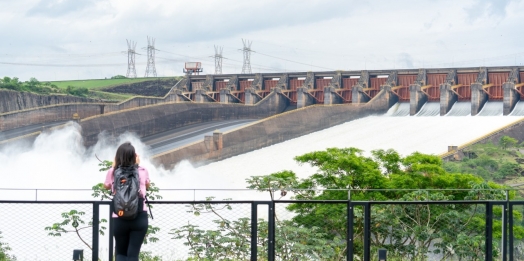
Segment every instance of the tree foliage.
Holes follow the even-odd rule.
[[[311,202],[290,204],[285,208],[293,217],[285,218],[277,211],[275,215],[276,256],[280,260],[344,260],[346,251],[347,219],[347,204],[318,204],[312,200],[348,200],[349,194],[352,201],[443,201],[443,204],[373,204],[371,210],[371,239],[373,248],[385,248],[389,250],[391,257],[403,260],[426,260],[429,255],[436,255],[444,259],[458,259],[479,260],[484,254],[485,204],[454,204],[448,202],[455,200],[502,200],[506,195],[501,186],[471,174],[451,173],[446,172],[440,157],[416,152],[404,157],[393,150],[374,150],[369,157],[357,148],[331,148],[309,153],[294,158],[300,164],[307,164],[316,168],[316,172],[301,180],[291,171],[285,170],[272,174],[247,178],[248,188],[268,192],[274,201],[287,196],[299,200],[311,200]],[[226,219],[220,212],[231,210],[229,204],[220,209],[214,204],[188,205],[196,218],[204,213],[216,216],[217,230],[203,230],[192,224],[170,230],[174,239],[185,240],[185,245],[189,247],[193,258],[200,260],[238,260],[248,255],[250,246],[249,218],[233,220]],[[354,252],[357,257],[362,254],[364,235],[364,208],[356,206],[354,210]],[[267,220],[258,220],[259,232],[257,240],[260,255],[265,255],[267,248]],[[494,227],[501,226],[500,217],[502,210],[494,208]],[[522,227],[516,226],[515,238],[520,239],[524,238]],[[494,242],[494,256],[498,255],[498,243]],[[515,212],[514,219],[522,221],[522,216]],[[502,235],[494,233],[494,239],[500,239]],[[511,192],[510,197],[516,196]]]
[[[524,173],[524,169],[520,163],[522,162],[521,155],[517,147],[517,140],[508,136],[503,136],[500,139],[498,144],[489,143],[483,144],[476,144],[469,148],[465,153],[465,157],[460,161],[450,161],[444,163],[444,167],[447,172],[456,173],[470,173],[481,177],[486,180],[494,180],[500,182],[504,180],[520,177]]]
[[[0,231],[0,261],[16,261],[17,259],[15,256],[10,254],[9,252],[12,250],[8,243],[2,242],[1,240],[3,237],[1,234],[3,233]]]
[[[89,91],[87,88],[83,87],[68,86],[65,90],[59,88],[55,85],[48,82],[39,82],[36,78],[32,78],[28,81],[23,82],[16,78],[5,77],[0,79],[0,89],[6,89],[23,92],[31,92],[39,94],[67,94],[80,97],[88,97]]]
[[[500,146],[504,149],[507,149],[515,146],[518,142],[518,140],[514,138],[507,136],[502,136],[499,141]]]
[[[55,85],[48,82],[39,82],[36,78],[32,78],[28,81],[23,82],[16,78],[5,77],[0,80],[0,89],[6,89],[25,92],[32,92],[42,94],[61,93],[62,91]]]

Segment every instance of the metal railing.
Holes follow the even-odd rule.
[[[524,201],[510,199],[510,195],[519,190],[469,189],[440,189],[436,190],[390,189],[351,190],[339,189],[307,190],[280,188],[270,193],[265,192],[266,200],[202,200],[205,193],[228,195],[242,198],[249,189],[162,189],[162,194],[185,200],[150,202],[154,218],[149,220],[149,230],[141,250],[141,260],[149,261],[172,260],[377,260],[378,249],[387,250],[389,260],[524,260]],[[73,250],[84,249],[84,260],[114,260],[112,228],[113,224],[109,207],[110,201],[76,201],[68,199],[89,197],[93,190],[61,189],[0,189],[3,200],[0,200],[0,255],[14,256],[19,260],[70,260]],[[326,200],[282,200],[282,198],[296,197],[325,194]],[[5,200],[21,197],[25,200]]]
[[[142,248],[143,260],[275,260],[376,260],[377,249],[388,249],[388,260],[524,260],[524,222],[522,216],[524,212],[524,201],[459,200],[453,201],[362,201],[340,200],[311,201],[306,200],[274,200],[270,201],[164,201],[150,202],[155,219],[149,219],[150,231]],[[114,256],[109,201],[0,201],[0,216],[1,246],[9,246],[7,252],[21,260],[31,259],[44,260],[70,260],[73,249],[83,248],[85,260],[112,260]]]

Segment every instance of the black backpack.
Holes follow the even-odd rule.
[[[135,219],[139,212],[143,212],[144,199],[140,197],[140,185],[137,165],[124,167],[120,166],[114,171],[113,196],[112,202],[113,212],[120,218],[128,220]]]

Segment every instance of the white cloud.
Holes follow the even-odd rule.
[[[522,1],[454,1],[346,1],[342,0],[324,1],[243,1],[237,0],[215,1],[193,1],[55,0],[47,1],[22,0],[8,1],[0,12],[0,30],[6,37],[0,42],[0,71],[7,76],[19,76],[23,81],[33,76],[41,80],[101,78],[125,73],[127,68],[126,39],[137,41],[137,52],[145,54],[146,36],[156,37],[157,59],[157,73],[162,76],[181,75],[184,61],[203,61],[205,73],[214,73],[213,45],[224,46],[224,73],[239,73],[242,67],[241,38],[253,40],[251,61],[253,72],[325,70],[324,68],[348,70],[401,68],[407,66],[428,67],[510,65],[524,63],[524,55],[510,56],[521,52],[520,44],[524,38],[519,32],[520,15],[524,9]],[[73,67],[6,65],[1,62],[60,65],[60,64],[87,65],[99,64],[105,66]],[[145,69],[146,56],[137,56],[137,74],[142,75]]]

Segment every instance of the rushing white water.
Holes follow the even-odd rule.
[[[484,105],[480,112],[479,112],[478,116],[502,116],[503,114],[503,102],[501,101],[487,101]]]
[[[400,103],[397,103],[392,106],[388,111],[386,114],[388,116],[409,116],[410,112],[410,103],[408,102],[404,102]]]
[[[65,128],[40,135],[33,144],[14,143],[0,149],[0,172],[4,177],[1,188],[37,188],[86,189],[80,192],[66,191],[37,191],[38,200],[91,200],[89,188],[105,179],[105,173],[100,172],[95,154],[100,158],[111,160],[119,144],[124,141],[131,141],[135,146],[142,159],[142,165],[149,169],[151,179],[160,188],[165,200],[201,200],[208,196],[214,196],[218,199],[231,198],[235,200],[257,200],[270,199],[266,194],[240,190],[246,187],[245,179],[251,176],[265,175],[284,170],[292,170],[300,177],[306,177],[315,173],[315,169],[306,165],[299,166],[292,158],[308,152],[322,150],[331,147],[356,147],[368,152],[375,149],[394,149],[404,155],[417,151],[432,154],[445,153],[448,145],[459,145],[522,118],[502,116],[488,117],[469,116],[459,117],[410,117],[370,116],[254,151],[196,168],[186,161],[179,164],[172,170],[156,167],[150,162],[151,152],[135,135],[129,133],[119,136],[115,142],[101,134],[99,142],[91,148],[85,148],[82,144],[80,132],[78,125],[72,124]],[[4,205],[3,212],[0,216],[0,230],[19,260],[55,260],[59,252],[61,257],[68,258],[74,248],[86,248],[73,234],[59,238],[49,237],[43,228],[61,220],[60,213],[69,210],[71,206],[51,205],[43,214],[36,216],[24,213],[24,207],[20,205]],[[155,206],[154,213],[161,218],[151,222],[168,222],[162,231],[161,242],[173,242],[168,232],[169,228],[180,227],[195,218],[186,214],[181,205],[177,211],[161,206]],[[20,199],[25,200],[35,200],[35,191],[22,191],[0,190],[0,198],[4,200]],[[239,215],[248,216],[248,212],[236,206]],[[89,206],[83,208],[89,218],[91,210]],[[30,244],[22,237],[32,234]],[[174,214],[176,218],[169,220],[165,218]],[[101,242],[107,242],[107,237],[102,237]],[[186,189],[178,191],[171,191],[167,189]],[[39,210],[32,205],[31,211]],[[107,208],[103,217],[107,217]]]
[[[510,114],[510,116],[524,116],[524,102],[522,101],[518,101],[514,108]]]
[[[467,101],[469,102],[455,102],[450,110],[446,115],[447,116],[467,116],[471,115],[471,102]]]
[[[426,102],[422,107],[420,110],[416,115],[417,116],[436,116],[440,115],[440,102]]]
[[[417,151],[430,154],[440,154],[446,152],[449,145],[460,145],[491,131],[506,125],[523,117],[474,117],[470,116],[458,117],[402,117],[370,116],[297,138],[218,162],[197,168],[199,174],[209,176],[220,175],[227,179],[230,188],[241,188],[245,185],[242,181],[247,177],[257,175],[264,175],[283,170],[294,170],[300,178],[314,174],[315,170],[307,166],[300,166],[294,162],[293,157],[309,152],[321,150],[332,147],[357,147],[367,152],[377,149],[394,149],[404,155]]]

